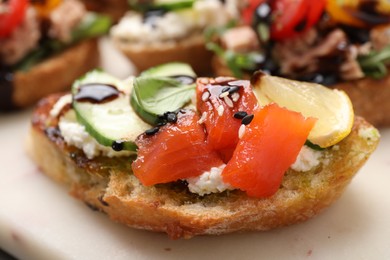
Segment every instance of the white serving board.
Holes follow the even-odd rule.
[[[27,156],[24,149],[25,141],[28,132],[31,110],[5,115],[0,113],[0,247],[20,259],[206,259],[390,259],[390,129],[381,129],[382,138],[378,149],[354,179],[340,200],[320,215],[313,219],[301,224],[266,232],[257,232],[210,237],[198,237],[188,240],[170,240],[166,235],[144,231],[135,230],[110,221],[104,214],[90,210],[85,204],[69,196],[65,188],[55,183],[42,174]],[[102,43],[103,53],[103,67],[120,77],[128,76],[133,68],[120,57],[104,39]]]

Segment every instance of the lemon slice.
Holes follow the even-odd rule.
[[[331,146],[337,143],[347,136],[351,131],[354,119],[354,113],[351,101],[344,91],[328,88],[318,84],[291,80],[273,76],[267,75],[261,72],[257,72],[252,78],[251,82],[256,96],[260,105],[265,105],[274,102],[290,110],[302,113],[304,116],[317,118],[317,122],[308,136],[309,141],[323,148]]]

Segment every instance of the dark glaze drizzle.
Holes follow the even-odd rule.
[[[118,152],[123,150],[124,148],[124,146],[123,141],[119,140],[116,140],[115,142],[114,140],[111,146],[113,150]]]
[[[219,97],[222,93],[227,92],[228,92],[230,96],[232,94],[236,92],[240,92],[238,91],[247,84],[249,84],[250,83],[246,80],[229,79],[221,82],[215,82],[208,84],[207,89],[208,92],[213,96]]]
[[[345,60],[349,43],[345,43],[345,46],[341,45],[332,52],[318,59],[318,71],[309,74],[299,70],[300,68],[293,69],[294,75],[287,76],[297,80],[319,83],[325,85],[332,85],[342,80],[339,74],[340,66]],[[378,1],[365,0],[361,0],[358,7],[347,11],[358,19],[368,24],[377,24],[385,21],[390,22],[390,17],[378,13],[377,8]],[[263,44],[264,48],[263,59],[259,59],[254,70],[243,70],[243,72],[252,73],[259,69],[268,74],[279,76],[286,76],[281,74],[280,67],[272,57],[272,50],[275,42],[270,40]],[[258,6],[255,13],[253,27],[256,29],[259,24],[262,23],[269,27],[273,23],[271,10],[273,5],[273,0],[267,0]],[[357,29],[346,25],[337,25],[346,33],[350,43],[354,43],[363,44],[370,40],[370,30],[362,28]],[[324,24],[326,25],[327,16],[324,12],[320,22],[317,25],[320,30],[320,35],[324,36],[335,28],[334,27],[326,28],[322,28]],[[295,26],[295,31],[300,32],[306,28],[307,23],[304,19]]]
[[[16,108],[15,104],[13,102],[13,91],[14,87],[13,80],[13,73],[5,67],[4,67],[0,65],[0,111],[5,111],[12,110]]]
[[[79,87],[79,89],[78,93],[74,96],[74,100],[78,101],[79,102],[88,102],[96,104],[97,103],[103,103],[111,101],[118,97],[121,92],[114,86],[109,84],[95,83],[90,83],[88,84],[84,84]]]
[[[155,28],[156,26],[156,18],[161,17],[165,15],[167,11],[163,9],[152,9],[154,10],[149,10],[143,13],[143,23],[148,24],[152,26],[152,28]]]
[[[353,8],[345,8],[351,15],[362,21],[367,24],[372,25],[378,25],[388,23],[390,22],[390,18],[389,15],[382,14],[377,11],[378,5],[379,5],[379,1],[367,0],[360,0],[359,4],[357,9]]]

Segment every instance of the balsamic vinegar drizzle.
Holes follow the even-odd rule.
[[[78,101],[79,102],[88,102],[96,104],[99,103],[103,103],[114,100],[114,99],[118,97],[121,92],[114,86],[109,84],[97,83],[87,83],[89,84],[84,84],[79,87],[79,92],[74,96],[74,100]]]
[[[155,9],[153,10],[149,10],[145,12],[144,11],[143,18],[143,23],[148,24],[154,28],[156,27],[156,18],[161,17],[165,15],[167,11],[163,9]]]
[[[123,141],[119,140],[117,140],[113,142],[111,146],[113,150],[118,152],[123,150],[124,148],[124,146]]]

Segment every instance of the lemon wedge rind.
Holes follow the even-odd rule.
[[[263,74],[255,76],[251,79],[254,91],[260,105],[265,105],[274,102],[281,106],[293,111],[299,112],[306,117],[312,117],[317,119],[316,123],[309,135],[308,140],[314,144],[318,145],[323,148],[329,147],[336,144],[346,137],[351,132],[354,120],[354,113],[351,101],[348,96],[344,91],[325,87],[315,83],[301,82]]]

